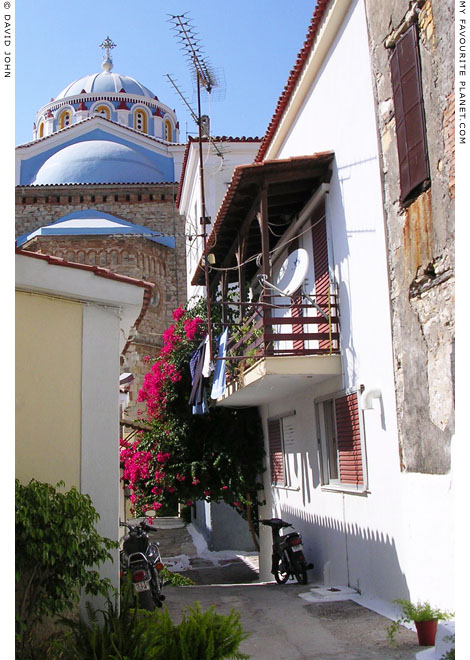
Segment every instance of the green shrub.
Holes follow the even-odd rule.
[[[189,615],[185,612],[179,625],[174,626],[166,608],[159,616],[157,633],[153,638],[155,646],[155,660],[222,660],[228,658],[235,660],[247,660],[250,656],[239,652],[239,645],[248,635],[242,631],[239,613],[232,609],[230,615],[220,615],[216,613],[213,606],[203,613],[198,602],[193,607],[188,609]]]
[[[52,660],[221,660],[225,659],[246,660],[250,657],[238,651],[240,643],[248,636],[242,631],[238,613],[234,610],[228,616],[216,614],[213,607],[202,614],[198,602],[194,607],[189,609],[189,614],[184,613],[180,624],[174,625],[166,608],[149,612],[133,608],[135,601],[131,583],[128,579],[122,584],[120,612],[108,598],[106,611],[95,610],[87,603],[88,622],[82,619],[78,622],[65,619],[71,630],[72,635],[63,635],[62,644],[56,643],[57,654]],[[97,619],[101,612],[102,622]]]
[[[88,495],[80,494],[75,487],[66,492],[56,491],[65,483],[59,482],[56,487],[33,479],[26,487],[17,480],[15,484],[16,542],[15,568],[16,572],[16,634],[17,658],[35,658],[34,637],[39,624],[46,618],[54,619],[59,615],[70,610],[79,602],[81,588],[88,594],[107,594],[112,585],[108,579],[101,579],[96,567],[111,557],[109,550],[119,545],[115,542],[101,537],[94,527],[99,517]]]
[[[63,637],[59,656],[63,660],[155,660],[155,655],[149,642],[148,630],[151,626],[150,620],[143,616],[139,616],[140,612],[135,606],[135,600],[130,575],[121,584],[121,595],[120,608],[108,597],[105,610],[95,610],[90,603],[86,603],[87,619],[82,618],[78,621],[65,618],[61,619],[70,627],[71,634]]]

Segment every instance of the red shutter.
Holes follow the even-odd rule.
[[[398,41],[390,58],[391,76],[394,102],[401,191],[401,202],[403,203],[413,196],[415,189],[429,179],[429,170],[426,137],[426,132],[421,75],[417,26],[413,24]]]
[[[271,481],[273,484],[280,483],[284,484],[284,464],[282,442],[281,419],[268,421],[268,432],[269,448],[271,472]]]
[[[328,314],[329,278],[328,250],[325,210],[324,201],[317,208],[312,219],[312,232],[315,286],[315,296],[317,304]],[[318,325],[318,333],[329,333],[329,327],[327,323]],[[319,340],[319,348],[325,349],[329,349],[329,340]]]
[[[340,483],[362,485],[364,481],[363,477],[362,458],[360,424],[359,414],[358,397],[357,392],[335,399],[335,405],[338,455],[340,478]]]

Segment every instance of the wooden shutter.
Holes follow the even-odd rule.
[[[359,416],[358,394],[356,392],[335,399],[335,406],[337,441],[338,457],[340,477],[340,482],[346,484],[362,485],[364,483],[361,441],[360,421]]]
[[[315,296],[317,304],[328,314],[329,278],[328,249],[325,210],[324,200],[316,210],[312,220],[312,232],[315,286]],[[329,329],[328,324],[318,324],[318,333],[328,333]],[[319,348],[325,349],[329,349],[329,340],[319,340]]]
[[[282,434],[281,419],[268,421],[268,429],[269,449],[271,473],[271,482],[274,484],[284,484],[285,479],[284,468],[284,461],[282,441]]]
[[[423,100],[417,25],[413,24],[398,41],[390,59],[391,75],[395,112],[401,193],[400,203],[408,201],[412,197],[418,186],[429,180],[429,169],[426,136],[426,130]]]

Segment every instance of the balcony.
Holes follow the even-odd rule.
[[[295,393],[333,376],[341,374],[341,366],[339,342],[339,325],[337,296],[333,294],[318,296],[311,302],[286,304],[264,298],[260,303],[224,303],[230,307],[230,313],[243,320],[236,322],[224,323],[230,329],[226,355],[226,394],[217,401],[217,405],[234,406],[244,406],[259,405],[280,397]]]

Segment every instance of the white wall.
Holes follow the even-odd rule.
[[[399,597],[428,599],[442,607],[452,607],[452,576],[448,554],[453,534],[449,511],[452,505],[450,478],[400,473],[391,340],[388,278],[376,129],[364,5],[361,0],[353,3],[296,120],[275,157],[285,158],[333,150],[335,158],[330,190],[326,200],[327,226],[335,265],[334,274],[339,286],[343,367],[343,383],[331,382],[289,400],[275,401],[262,408],[263,419],[295,408],[295,449],[291,458],[301,490],[270,489],[268,480],[265,487],[269,505],[259,515],[279,515],[293,523],[304,535],[306,553],[317,569],[316,577],[323,579],[323,570],[331,583],[348,583],[366,594],[390,600]],[[364,411],[364,419],[370,492],[363,495],[327,491],[320,486],[316,442],[316,428],[313,400],[320,395],[361,385],[381,389],[382,398],[374,403],[375,409]],[[262,532],[261,579],[269,579],[270,536]]]
[[[259,147],[259,142],[217,142],[218,149],[223,155],[222,159],[215,150],[206,143],[203,144],[204,182],[206,213],[211,219],[211,223],[206,226],[207,235],[210,234],[218,210],[224,197],[236,166],[251,163]],[[199,223],[199,219],[202,215],[201,202],[201,194],[199,174],[199,146],[195,143],[191,143],[181,197],[179,211],[186,216],[186,235],[195,235],[203,233],[203,226]],[[188,298],[204,295],[204,287],[192,287],[191,281],[203,250],[203,237],[187,242],[187,284]]]
[[[102,536],[113,539],[119,539],[119,500],[120,482],[119,459],[119,362],[120,320],[118,310],[89,305],[84,307],[83,312],[82,395],[82,421],[81,492],[89,494],[100,517],[96,526],[98,533]],[[104,564],[100,572],[102,576],[110,578],[115,587],[119,587],[119,571],[118,550],[113,548],[112,553],[115,562]]]

